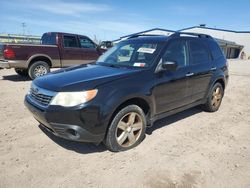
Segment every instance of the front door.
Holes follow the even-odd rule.
[[[162,58],[162,61],[177,62],[178,66],[177,70],[173,71],[166,71],[155,74],[155,78],[156,84],[155,88],[153,89],[153,93],[155,97],[156,109],[156,113],[159,114],[178,108],[184,106],[189,103],[190,103],[190,99],[192,92],[191,88],[189,87],[189,83],[187,75],[190,71],[188,64],[188,60],[187,45],[185,40],[179,39],[174,39],[168,45]]]
[[[62,66],[65,67],[71,66],[74,65],[83,64],[82,58],[83,52],[78,42],[77,36],[73,35],[64,35],[63,38],[63,46],[61,52],[61,56]]]
[[[83,53],[82,56],[82,60],[87,63],[89,63],[97,60],[100,55],[100,53],[97,47],[89,38],[82,36],[80,36],[79,39],[80,43],[80,47],[81,47]]]

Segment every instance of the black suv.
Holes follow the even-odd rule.
[[[41,125],[57,136],[67,139],[77,141],[100,143],[103,142],[111,151],[123,151],[137,146],[144,139],[146,127],[151,125],[157,120],[164,117],[198,105],[202,106],[204,110],[211,112],[217,111],[220,106],[228,79],[228,67],[227,62],[220,48],[213,38],[205,34],[183,33],[176,32],[170,36],[159,36],[135,35],[126,40],[119,43],[110,49],[97,60],[94,64],[82,65],[59,70],[37,79],[32,82],[31,88],[25,99],[25,104]]]

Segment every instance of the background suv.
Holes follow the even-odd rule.
[[[220,48],[213,38],[207,35],[187,33],[176,33],[170,36],[141,36],[137,35],[119,43],[110,49],[98,59],[96,63],[63,69],[34,80],[30,90],[25,99],[25,104],[39,122],[47,129],[57,136],[72,140],[99,143],[103,141],[107,148],[113,151],[123,151],[134,147],[140,143],[144,138],[147,125],[152,125],[154,121],[197,105],[202,105],[203,109],[210,112],[217,111],[221,103],[228,78],[228,68],[226,60]]]

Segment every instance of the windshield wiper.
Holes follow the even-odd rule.
[[[121,66],[112,64],[110,64],[107,66],[117,68],[121,68]]]
[[[105,63],[98,63],[99,65],[111,67],[118,68],[122,67],[121,66],[113,64]]]

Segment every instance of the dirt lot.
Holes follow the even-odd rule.
[[[159,187],[163,188],[174,187],[182,188],[197,187],[216,187],[220,188],[227,187],[237,188],[250,187],[250,62],[230,62],[230,81],[220,110],[214,114],[202,112],[198,107],[164,119],[156,123],[154,127],[149,129],[146,138],[139,146],[132,150],[120,153],[113,153],[108,151],[102,146],[70,142],[57,138],[50,134],[43,131],[22,103],[31,82],[16,75],[13,70],[0,70],[0,180],[0,187],[123,187]]]

